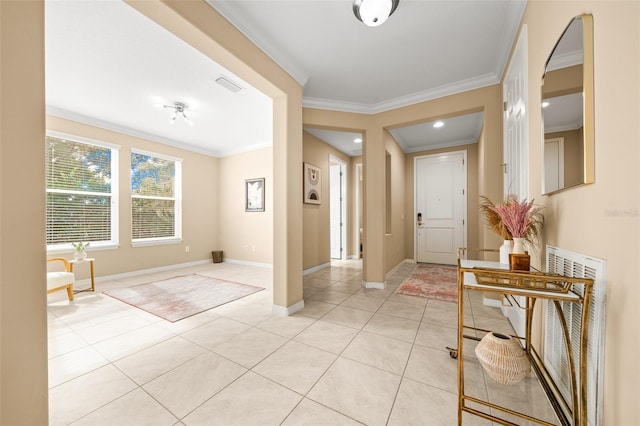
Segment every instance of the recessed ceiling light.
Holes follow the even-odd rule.
[[[544,101],[543,103],[542,101],[542,108],[545,108],[549,106],[549,102],[548,101]]]
[[[440,121],[438,121],[433,124],[434,129],[435,128],[439,128],[444,126],[444,122]]]
[[[354,143],[358,143],[356,144],[362,143],[362,138],[355,138],[354,141]]]

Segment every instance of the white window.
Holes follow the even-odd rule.
[[[181,242],[181,178],[182,160],[175,158],[153,153],[137,150],[132,150],[131,157],[132,228],[132,244],[135,246],[174,243]]]
[[[72,249],[71,242],[90,242],[92,247],[108,248],[117,246],[118,242],[118,191],[117,176],[119,147],[105,143],[74,136],[70,136],[55,132],[47,132],[46,141],[46,240],[48,253],[63,252]]]

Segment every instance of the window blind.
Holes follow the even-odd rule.
[[[180,237],[180,222],[179,217],[181,169],[181,160],[172,159],[149,153],[132,151],[131,158],[132,225],[132,237],[133,241]]]
[[[111,148],[48,135],[46,139],[46,241],[48,245],[62,244],[80,241],[112,241],[112,202],[113,198],[112,187],[112,159],[113,153]]]

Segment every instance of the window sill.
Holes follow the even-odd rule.
[[[175,238],[170,238],[147,239],[141,240],[134,240],[130,243],[132,247],[139,247],[152,246],[172,244],[178,244],[182,243],[182,238]]]
[[[90,247],[85,250],[87,252],[106,250],[114,250],[119,248],[119,244],[114,242],[97,244],[99,243],[91,243]],[[47,256],[56,254],[60,254],[75,253],[75,250],[69,245],[65,246],[53,247],[47,247]]]

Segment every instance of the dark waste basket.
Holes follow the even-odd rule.
[[[212,251],[212,257],[213,263],[221,263],[223,260],[223,251]]]

